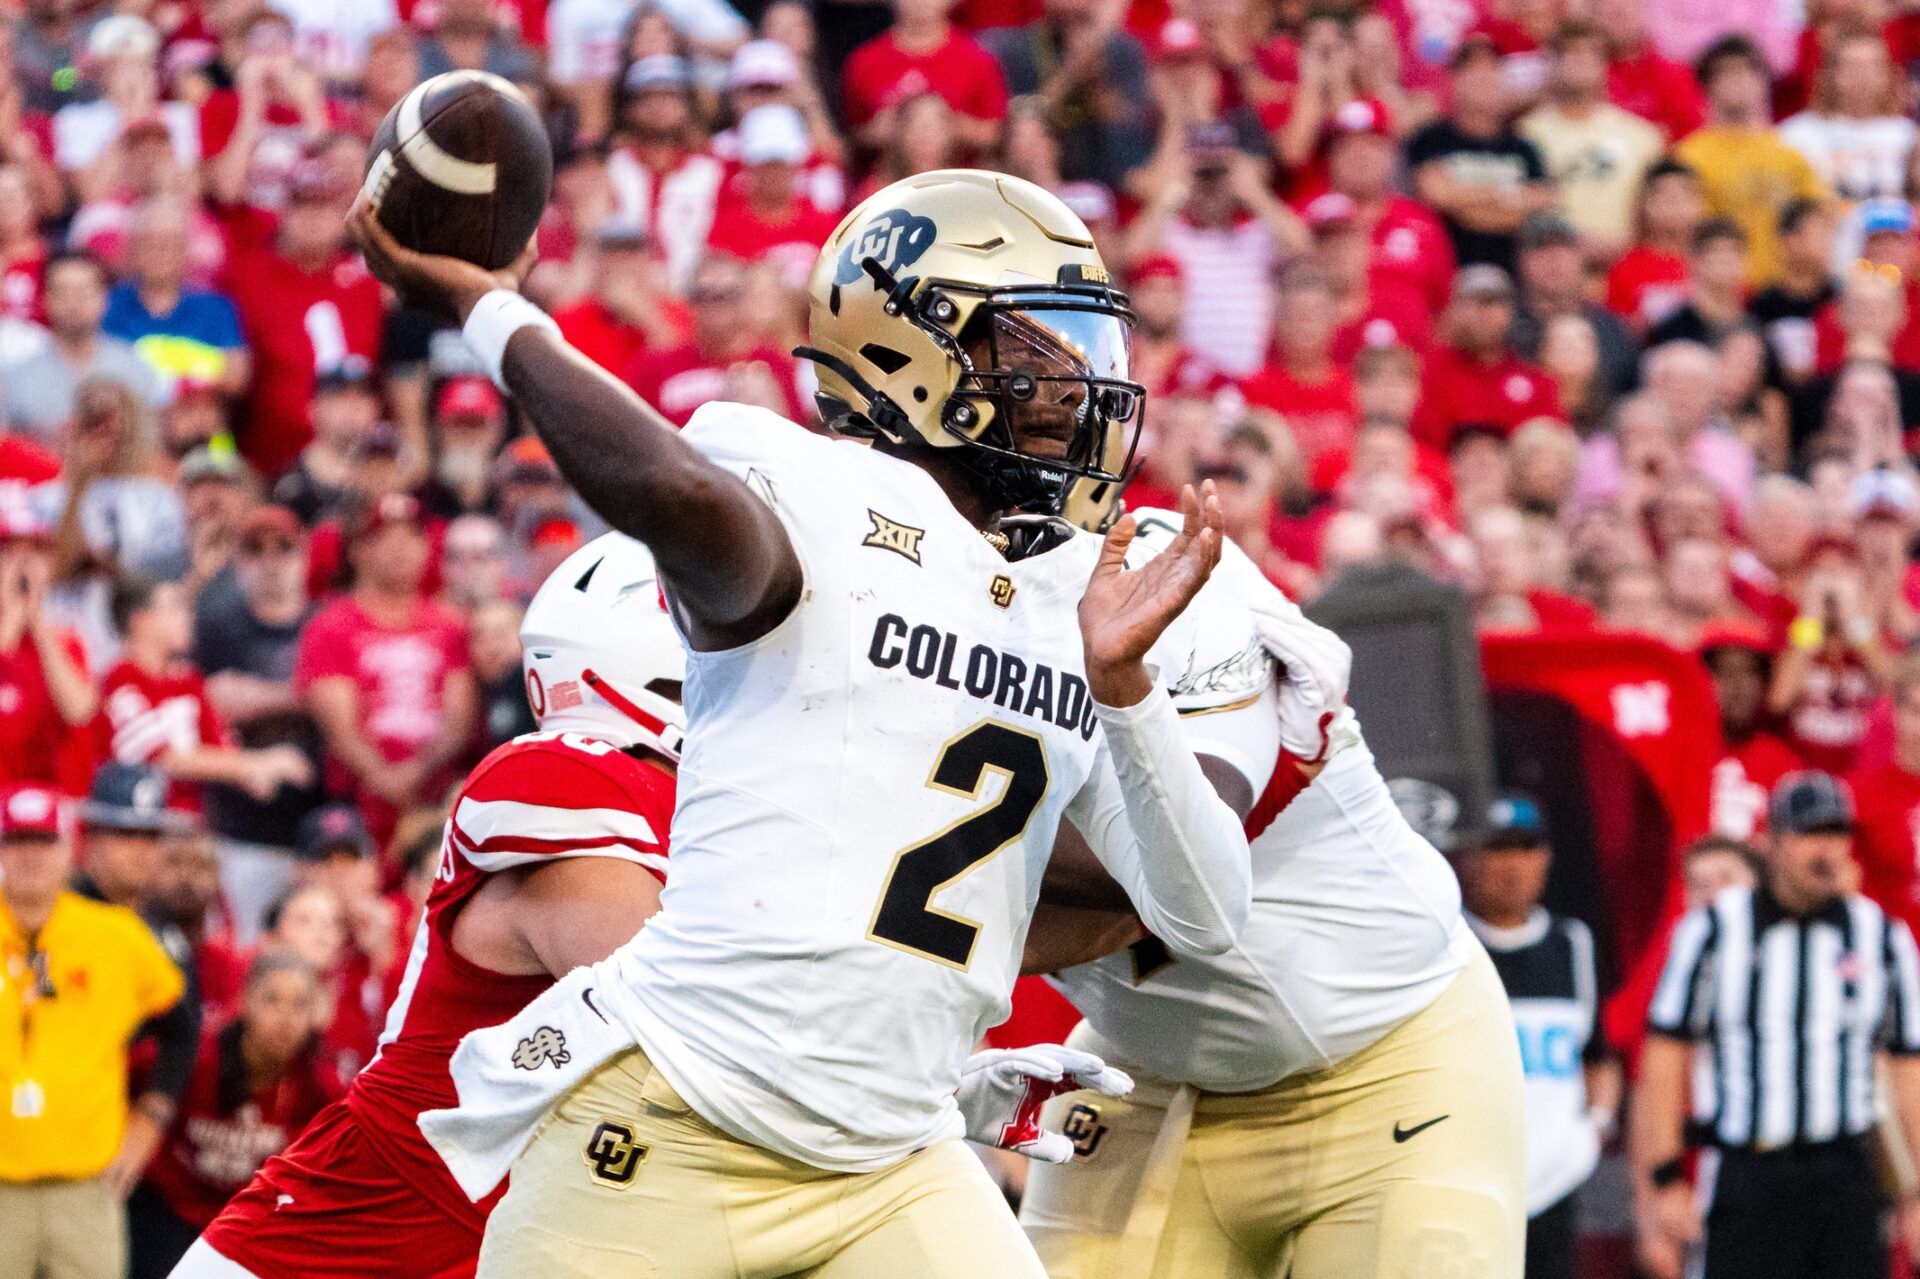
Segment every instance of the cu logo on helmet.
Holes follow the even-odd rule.
[[[885,212],[870,221],[850,239],[840,256],[835,275],[835,284],[848,286],[863,277],[863,260],[873,257],[886,272],[895,275],[918,260],[931,245],[936,237],[936,227],[931,219],[894,208]]]

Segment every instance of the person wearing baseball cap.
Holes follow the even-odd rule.
[[[28,784],[0,787],[0,1211],[11,1273],[58,1274],[80,1279],[122,1279],[126,1265],[125,1199],[171,1120],[179,1094],[148,1090],[129,1107],[129,1048],[143,1024],[186,1002],[184,975],[139,916],[121,906],[91,900],[66,887],[74,859],[72,815],[64,798],[50,787]]]
[[[460,372],[444,380],[433,397],[430,429],[433,440],[433,474],[419,492],[423,505],[436,517],[451,519],[463,514],[488,510],[493,503],[492,472],[495,458],[507,433],[508,413],[504,397],[484,375]]]
[[[1670,1274],[1702,1232],[1709,1276],[1761,1276],[1776,1279],[1883,1274],[1889,1265],[1885,1195],[1877,1170],[1879,1157],[1899,1162],[1920,1153],[1913,1118],[1920,1105],[1920,956],[1908,925],[1854,889],[1856,809],[1847,785],[1826,772],[1800,770],[1783,778],[1772,791],[1761,881],[1754,888],[1729,888],[1677,924],[1649,1011],[1635,1103],[1634,1178],[1643,1258]],[[1703,1222],[1685,1160],[1689,1114],[1706,1116],[1700,1136],[1719,1150],[1710,1206]],[[1896,1224],[1907,1241],[1920,1239],[1920,1198],[1908,1190],[1895,1206]],[[1747,1066],[1690,1075],[1691,1050],[1710,1047],[1715,1061]],[[1880,1125],[1874,1098],[1879,1085],[1890,1093],[1898,1123]],[[1690,1096],[1689,1077],[1708,1088],[1708,1096]],[[1899,1150],[1877,1151],[1876,1130]]]
[[[1487,423],[1508,436],[1523,423],[1535,417],[1564,418],[1554,382],[1543,370],[1518,356],[1508,342],[1516,311],[1516,294],[1511,276],[1501,267],[1482,262],[1464,266],[1454,278],[1451,303],[1442,318],[1445,341],[1434,348],[1425,363],[1423,393],[1413,428],[1418,439],[1443,452],[1450,445],[1455,428],[1467,423]]]
[[[1774,665],[1774,641],[1760,623],[1737,620],[1706,624],[1698,637],[1698,654],[1712,681],[1719,711],[1724,753],[1713,768],[1709,823],[1713,832],[1743,840],[1752,840],[1765,830],[1769,796],[1779,779],[1804,767],[1800,757],[1774,729],[1766,702]]]
[[[1582,920],[1549,912],[1542,904],[1553,859],[1547,819],[1537,799],[1517,791],[1498,794],[1454,861],[1468,924],[1485,945],[1505,986],[1522,1047],[1526,1094],[1528,1231],[1525,1275],[1573,1276],[1576,1190],[1590,1177],[1615,1129],[1623,1087],[1623,1074],[1599,1023],[1599,988],[1593,937]]]
[[[770,103],[753,108],[741,120],[736,131],[740,173],[721,199],[708,235],[708,249],[750,262],[770,261],[787,289],[802,289],[821,248],[838,224],[838,215],[823,210],[800,193],[799,174],[813,152],[804,118],[796,107],[782,103]]]

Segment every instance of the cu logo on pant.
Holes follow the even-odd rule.
[[[648,1147],[635,1143],[632,1129],[622,1124],[604,1120],[596,1126],[585,1148],[584,1156],[594,1180],[618,1188],[623,1188],[631,1183],[648,1153]]]

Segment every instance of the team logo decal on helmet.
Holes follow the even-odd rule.
[[[868,273],[862,264],[870,257],[887,273],[896,274],[915,263],[934,242],[937,232],[933,220],[901,209],[890,209],[872,220],[847,245],[840,254],[834,277],[835,284],[843,287],[857,282]]]

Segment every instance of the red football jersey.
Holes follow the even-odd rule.
[[[124,658],[108,672],[103,683],[99,715],[96,721],[100,757],[124,763],[158,765],[170,755],[227,743],[227,733],[206,695],[203,675],[185,664],[160,675],[151,674]],[[193,812],[199,809],[199,786],[175,782],[171,788],[170,804]]]
[[[1397,195],[1388,197],[1372,232],[1372,270],[1380,276],[1399,278],[1417,291],[1436,315],[1447,306],[1457,259],[1443,225],[1430,210],[1416,201]]]
[[[0,783],[33,781],[59,785],[73,793],[84,793],[93,770],[92,738],[85,728],[72,729],[63,721],[53,701],[35,642],[24,636],[13,651],[0,651]],[[84,671],[86,667],[85,649],[77,635],[62,630],[58,641],[71,660]]]
[[[470,1203],[416,1127],[419,1113],[458,1104],[448,1062],[461,1039],[473,1030],[506,1022],[552,983],[547,975],[510,975],[492,971],[454,953],[450,935],[459,911],[491,874],[568,856],[609,857],[639,863],[664,881],[675,785],[668,771],[596,740],[573,734],[535,733],[499,746],[476,767],[454,801],[443,841],[441,861],[376,1058],[353,1081],[343,1102],[283,1154],[270,1162],[205,1235],[220,1254],[259,1274],[349,1273],[368,1279],[468,1273],[496,1195]],[[351,1249],[352,1267],[341,1268],[341,1248]],[[394,1247],[398,1231],[407,1247]]]
[[[241,1023],[235,1022],[204,1035],[188,1089],[145,1177],[173,1213],[193,1226],[204,1228],[236,1191],[249,1181],[267,1158],[282,1151],[337,1094],[311,1051],[296,1058],[278,1080],[249,1092],[246,1064],[241,1054]]]

